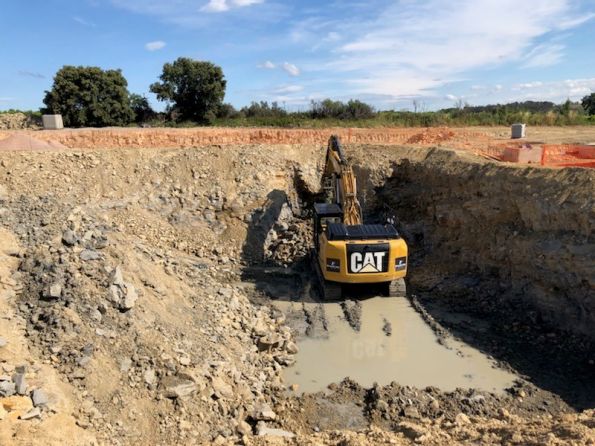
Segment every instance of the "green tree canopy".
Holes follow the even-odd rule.
[[[134,121],[139,124],[155,118],[156,114],[150,105],[148,99],[144,96],[134,93],[130,95],[130,105],[132,110],[134,114]]]
[[[595,92],[589,95],[584,97],[582,100],[582,105],[586,113],[591,116],[595,115]]]
[[[339,101],[334,101],[330,99],[326,99],[321,101],[311,101],[311,114],[314,119],[326,118],[347,119],[365,119],[372,118],[375,114],[373,107],[359,100],[350,100],[346,103]]]
[[[158,100],[169,102],[169,108],[180,121],[189,120],[201,123],[209,123],[215,118],[222,105],[225,94],[226,82],[222,69],[218,66],[210,62],[193,60],[189,58],[179,58],[172,63],[165,63],[160,78],[161,82],[156,82],[150,86],[150,90],[157,95]]]
[[[43,102],[47,106],[42,112],[53,114],[62,114],[65,126],[72,127],[85,127],[121,126],[129,124],[133,118],[133,112],[130,106],[126,80],[123,76],[121,70],[103,70],[97,67],[69,66],[64,66],[56,73],[51,91],[47,91]]]

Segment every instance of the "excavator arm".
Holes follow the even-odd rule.
[[[363,220],[361,206],[357,198],[357,182],[351,166],[346,158],[337,136],[331,136],[328,143],[326,158],[326,163],[323,178],[323,187],[327,195],[327,200],[340,206],[343,211],[343,215],[344,224],[349,225],[361,225]]]

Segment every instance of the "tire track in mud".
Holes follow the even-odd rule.
[[[329,336],[329,326],[324,307],[321,303],[320,303],[310,308],[309,308],[304,304],[302,304],[303,311],[308,327],[305,333],[307,337],[316,338],[325,337],[325,338]]]
[[[359,300],[345,300],[340,304],[342,309],[345,319],[352,328],[358,333],[361,329],[362,307],[362,302]]]

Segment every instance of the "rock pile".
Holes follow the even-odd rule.
[[[125,410],[129,404],[139,398],[155,401],[155,407],[147,413],[148,421],[158,426],[161,437],[179,441],[215,441],[218,437],[231,439],[266,431],[258,422],[267,422],[267,429],[277,429],[275,417],[268,410],[285,388],[280,375],[282,367],[293,363],[297,349],[282,318],[267,307],[253,307],[240,286],[240,272],[231,270],[228,262],[222,260],[224,250],[200,263],[171,249],[163,249],[130,236],[113,220],[81,207],[70,209],[52,198],[14,202],[4,221],[13,227],[25,248],[20,255],[19,280],[24,288],[18,299],[18,309],[27,321],[27,335],[39,354],[84,395],[77,421],[80,427],[100,432],[106,439],[121,435],[137,436],[143,427],[134,423],[138,416]],[[227,212],[227,204],[220,193],[209,199],[219,216]],[[108,392],[93,377],[97,374],[110,376],[116,386]],[[164,302],[174,303],[178,304],[163,310]],[[22,382],[18,376],[14,382],[17,391]],[[37,393],[31,397],[38,401],[43,398]]]
[[[30,420],[36,418],[41,418],[44,414],[50,403],[50,399],[47,393],[41,388],[30,385],[28,380],[35,377],[36,373],[33,371],[29,372],[26,366],[22,365],[17,366],[4,362],[0,368],[5,373],[0,376],[0,421],[5,419],[14,420]]]
[[[309,254],[309,250],[312,245],[312,231],[310,221],[295,218],[288,204],[284,202],[279,217],[273,227],[269,232],[265,241],[265,260],[274,265],[285,267],[292,266],[306,259]]]
[[[4,130],[21,129],[28,128],[29,120],[25,114],[20,112],[18,113],[0,113],[0,129]]]

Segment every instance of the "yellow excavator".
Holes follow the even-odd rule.
[[[314,203],[314,247],[312,251],[312,259],[321,287],[323,300],[337,300],[342,298],[342,284],[380,284],[387,296],[405,296],[406,292],[404,278],[407,272],[407,260],[408,250],[406,242],[402,239],[393,224],[364,224],[361,206],[357,197],[357,182],[351,165],[346,158],[338,136],[332,136],[328,142],[325,167],[322,179],[322,187],[325,197],[325,203]]]

